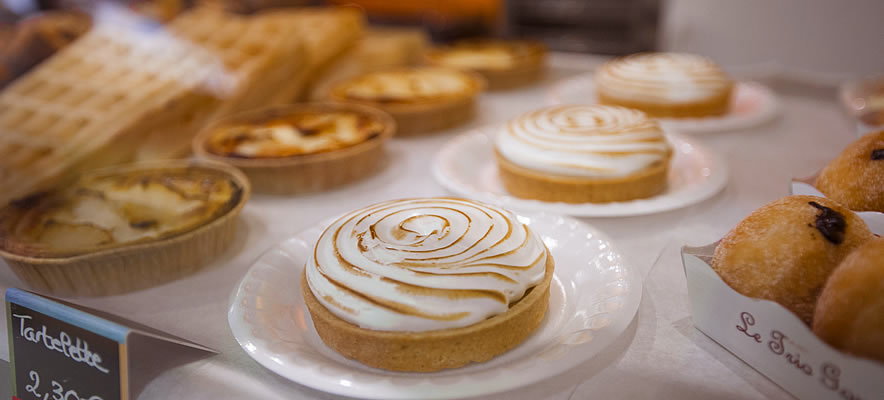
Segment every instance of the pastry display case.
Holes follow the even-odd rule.
[[[630,0],[626,1],[612,0],[509,0],[504,2],[505,8],[504,31],[510,36],[536,39],[542,41],[552,49],[560,51],[579,52],[589,52],[602,54],[621,55],[654,50],[658,39],[657,31],[661,10],[661,0]]]
[[[879,74],[834,80],[734,63],[715,49],[689,51],[663,39],[664,26],[689,16],[669,14],[691,2],[580,0],[387,1],[355,0],[162,0],[106,1],[0,1],[0,285],[8,298],[0,344],[0,397],[24,400],[53,398],[97,400],[194,398],[417,399],[759,398],[872,399],[884,392],[882,300],[884,203],[884,131],[878,126],[883,86]],[[687,36],[718,29],[694,18]]]

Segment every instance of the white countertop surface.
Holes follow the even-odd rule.
[[[693,327],[688,304],[686,284],[678,251],[682,244],[705,244],[717,240],[749,212],[766,203],[788,194],[790,178],[811,175],[855,138],[853,127],[835,103],[834,92],[794,86],[789,90],[771,81],[783,105],[783,115],[774,122],[749,130],[699,135],[697,139],[726,158],[731,176],[724,191],[704,202],[680,210],[641,217],[582,219],[608,234],[631,263],[645,275],[643,299],[636,319],[616,343],[594,359],[564,374],[529,387],[487,397],[493,399],[679,398],[688,399],[723,398],[739,399],[790,398],[788,394]],[[273,244],[328,217],[385,199],[448,194],[431,178],[430,165],[435,151],[453,136],[468,129],[498,122],[546,104],[545,90],[556,80],[589,70],[598,60],[587,56],[555,56],[551,70],[543,84],[524,90],[482,95],[478,118],[466,126],[431,136],[395,139],[389,145],[389,162],[383,172],[364,181],[324,193],[293,197],[254,195],[242,213],[237,241],[216,263],[193,276],[155,288],[120,296],[74,299],[78,303],[114,313],[217,349],[221,354],[166,371],[149,384],[139,399],[323,399],[338,398],[285,380],[256,363],[239,347],[229,330],[227,320],[228,299],[233,288],[256,257]],[[23,286],[0,260],[0,288]],[[0,335],[0,359],[9,360],[5,328]],[[9,381],[0,376],[0,387]]]

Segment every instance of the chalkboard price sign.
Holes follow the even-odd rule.
[[[102,400],[121,399],[121,355],[125,358],[125,344],[104,336],[47,316],[26,307],[12,303],[8,308],[11,348],[15,349],[14,359],[16,396],[21,400],[41,400],[45,399],[60,400]]]
[[[173,363],[142,359],[136,364],[131,358],[133,354],[142,354],[144,358],[163,353],[162,347],[181,346],[203,353],[213,351],[200,345],[106,313],[17,289],[8,289],[6,293],[7,321],[14,400],[126,400],[134,397],[133,385],[142,386],[146,380],[133,378],[154,376],[147,371],[133,370],[131,366],[166,366]],[[165,354],[183,355],[188,352],[166,350]]]

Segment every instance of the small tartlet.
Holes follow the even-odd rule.
[[[537,110],[515,117],[501,127],[495,139],[495,155],[501,181],[508,192],[516,197],[543,201],[573,203],[608,203],[648,198],[661,194],[666,190],[673,151],[658,123],[641,111],[616,106],[596,105],[560,105]]]
[[[407,135],[424,133],[453,127],[465,123],[475,116],[475,98],[485,87],[485,81],[481,76],[473,72],[451,68],[433,67],[414,67],[389,70],[366,74],[336,83],[329,91],[328,98],[334,102],[359,104],[378,108],[390,114],[397,122],[397,135]]]
[[[713,60],[700,55],[685,53],[657,52],[659,53],[639,53],[613,59],[600,66],[593,75],[598,102],[602,104],[627,107],[640,110],[655,118],[690,118],[719,117],[728,114],[735,84],[732,78]]]
[[[242,172],[224,164],[202,161],[169,160],[136,163],[105,168],[88,172],[69,185],[13,203],[0,211],[0,255],[19,278],[35,289],[59,295],[78,296],[99,296],[123,293],[159,285],[195,273],[227,248],[235,236],[237,217],[250,196],[250,184]]]
[[[520,40],[480,39],[460,41],[448,46],[437,47],[427,50],[424,55],[425,62],[429,65],[467,69],[478,73],[486,79],[488,90],[503,90],[521,87],[537,82],[544,71],[546,50],[542,44],[534,41]]]
[[[352,104],[318,103],[273,106],[240,113],[211,124],[195,137],[192,143],[193,152],[198,158],[221,162],[235,166],[245,173],[256,192],[276,194],[293,194],[319,191],[361,179],[375,172],[383,165],[384,145],[396,132],[396,123],[391,116],[378,109]]]
[[[372,367],[396,371],[431,372],[489,360],[519,345],[539,327],[549,306],[549,294],[556,262],[539,235],[508,211],[475,201],[452,198],[416,198],[383,202],[350,212],[332,222],[318,239],[301,275],[302,293],[316,332],[324,343],[342,355]]]

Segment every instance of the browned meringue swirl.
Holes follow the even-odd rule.
[[[368,329],[396,331],[424,331],[466,326],[507,311],[510,304],[520,299],[525,292],[543,279],[548,253],[540,238],[507,211],[470,200],[442,198],[429,198],[392,201],[378,204],[347,214],[331,224],[321,236],[306,267],[307,280],[311,290],[323,305],[342,319]]]
[[[514,163],[530,169],[561,175],[603,177],[625,176],[662,161],[669,157],[671,150],[658,123],[640,111],[622,107],[601,105],[561,105],[542,109],[524,114],[508,122],[496,136],[496,147],[499,153]]]
[[[610,61],[600,67],[594,77],[598,90],[610,96],[630,101],[663,102],[686,102],[702,100],[717,96],[731,89],[733,82],[717,64],[708,58],[699,55],[679,53],[639,53]]]

